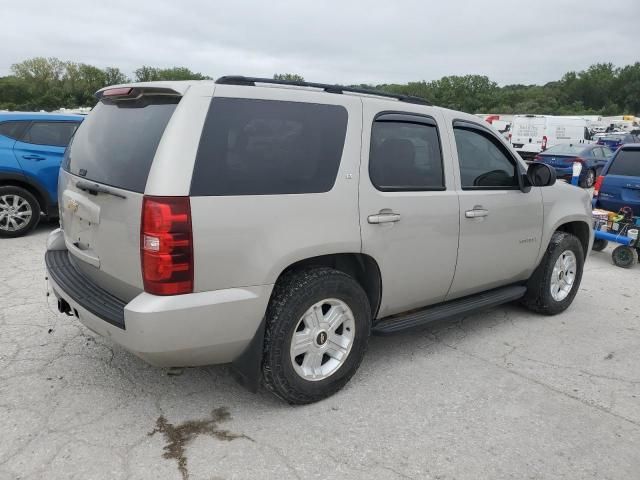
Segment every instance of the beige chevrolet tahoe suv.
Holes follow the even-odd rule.
[[[67,151],[59,177],[60,228],[50,234],[46,253],[47,279],[60,311],[74,316],[89,329],[116,342],[153,365],[174,367],[232,363],[244,383],[254,390],[260,383],[288,403],[309,403],[331,395],[346,384],[362,360],[370,334],[390,334],[518,299],[528,308],[544,314],[558,314],[570,305],[578,291],[586,255],[593,241],[588,194],[567,184],[555,184],[555,174],[542,163],[528,167],[501,137],[475,116],[431,106],[422,99],[337,86],[241,77],[223,77],[217,81],[155,82],[109,87],[98,92],[99,103],[80,126]]]

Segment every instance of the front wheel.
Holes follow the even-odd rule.
[[[612,259],[614,264],[619,267],[624,268],[630,268],[634,266],[638,261],[638,251],[634,248],[629,246],[621,245],[613,249],[612,255]]]
[[[263,383],[272,393],[291,404],[307,404],[326,398],[341,389],[353,375],[362,361],[368,342],[371,326],[371,313],[368,298],[360,285],[350,276],[342,272],[328,268],[316,268],[287,274],[277,283],[268,308],[263,360]]]
[[[584,176],[584,177],[580,182],[580,186],[584,188],[590,188],[594,186],[596,178],[596,174],[595,170],[592,169],[588,169]]]
[[[548,246],[543,260],[527,283],[527,291],[522,301],[527,308],[536,312],[548,315],[555,315],[567,309],[572,302],[579,288],[583,271],[584,259],[583,247],[579,239],[574,235],[559,231],[554,233]]]

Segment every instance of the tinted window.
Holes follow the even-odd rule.
[[[212,102],[205,123],[196,161],[190,194],[197,196],[254,195],[316,193],[329,191],[335,182],[345,140],[347,121],[347,112],[342,106],[279,101],[223,98],[214,98]]]
[[[462,188],[513,188],[518,186],[515,165],[501,144],[489,134],[471,129],[454,128],[459,161]]]
[[[560,144],[551,147],[544,151],[544,154],[569,155],[577,155],[581,153],[584,149],[584,147],[566,144]]]
[[[66,147],[69,143],[78,126],[78,122],[44,122],[38,121],[32,123],[30,127],[22,137],[21,140],[24,142],[33,144],[57,146],[62,147]]]
[[[0,123],[0,135],[2,135],[16,140],[20,138],[24,129],[29,123],[28,121],[8,121]]]
[[[389,121],[378,121],[373,123],[371,138],[371,148],[369,166],[370,177],[374,186],[380,190],[419,190],[440,189],[444,187],[442,160],[438,132],[435,126],[416,123]]]
[[[640,150],[621,150],[617,155],[610,166],[607,173],[612,175],[631,176],[635,176],[640,177]]]
[[[157,97],[157,101],[146,99],[143,104],[126,102],[114,103],[99,102],[83,122],[73,139],[64,162],[64,168],[72,173],[97,182],[137,192],[143,192],[155,153],[166,126],[176,107],[178,99],[171,97]]]

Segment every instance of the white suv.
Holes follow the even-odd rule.
[[[118,343],[150,363],[160,366],[190,366],[232,362],[247,385],[254,390],[260,382],[289,403],[308,403],[330,395],[342,387],[355,372],[364,355],[370,333],[388,334],[517,299],[538,312],[553,314],[566,310],[577,292],[586,255],[592,243],[589,195],[579,189],[556,183],[553,171],[543,164],[527,167],[501,137],[473,115],[432,107],[421,99],[329,85],[285,82],[241,77],[223,77],[217,81],[140,83],[106,88],[97,93],[99,102],[79,128],[66,154],[59,179],[60,228],[50,235],[46,257],[49,282],[61,312],[76,316],[86,327]]]

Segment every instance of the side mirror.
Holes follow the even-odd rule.
[[[552,186],[556,181],[556,173],[554,169],[548,165],[543,163],[535,162],[529,165],[526,176],[529,184],[532,186],[541,187]]]

